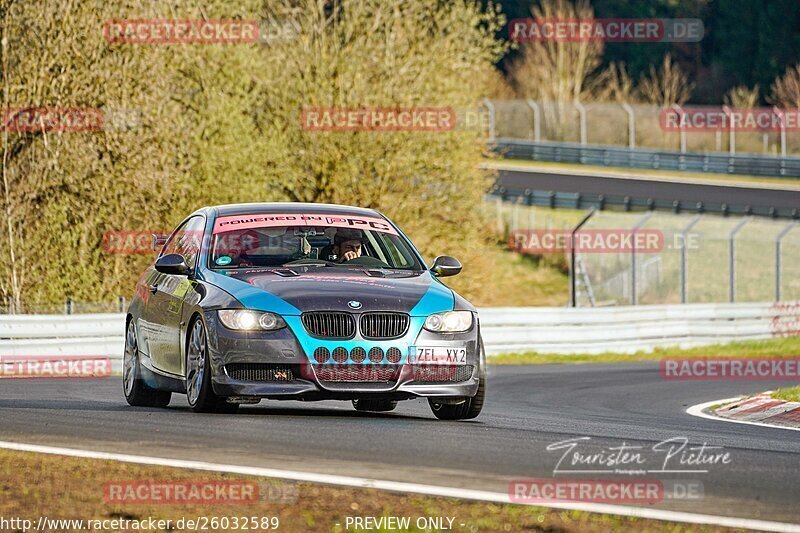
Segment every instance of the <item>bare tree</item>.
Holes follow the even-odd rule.
[[[632,102],[635,98],[633,81],[628,73],[624,62],[611,62],[607,68],[602,71],[596,76],[590,80],[588,87],[592,100],[603,102]]]
[[[800,63],[788,68],[783,75],[775,80],[771,86],[770,90],[770,94],[767,98],[768,102],[776,106],[783,108],[800,108]]]
[[[575,42],[568,42],[561,40],[544,40],[525,43],[521,46],[521,57],[509,66],[510,78],[520,96],[554,102],[571,102],[575,100],[583,100],[586,95],[586,81],[600,64],[604,46],[601,41],[586,40]],[[578,0],[574,3],[568,0],[544,0],[532,10],[533,19],[590,20],[594,18],[594,12],[588,0]]]
[[[13,202],[8,171],[9,163],[13,152],[18,153],[21,143],[12,148],[10,144],[9,134],[10,88],[11,82],[9,68],[9,42],[7,30],[9,26],[11,2],[1,2],[0,7],[0,16],[3,22],[0,32],[0,62],[3,91],[3,104],[0,110],[0,126],[2,130],[3,145],[2,150],[2,166],[0,170],[2,174],[3,192],[3,212],[5,216],[5,235],[7,242],[8,261],[5,268],[6,272],[4,276],[0,277],[0,293],[5,301],[10,304],[10,312],[14,313],[20,309],[22,292],[23,279],[16,251]]]
[[[654,66],[650,67],[649,74],[641,79],[637,87],[637,93],[643,101],[665,107],[675,104],[682,105],[688,100],[695,85],[689,81],[688,76],[672,59],[669,54],[665,54],[662,64],[658,69]]]
[[[750,109],[754,108],[758,105],[760,93],[759,85],[757,84],[751,88],[744,86],[737,86],[730,89],[723,98],[724,104],[730,107],[738,109]]]

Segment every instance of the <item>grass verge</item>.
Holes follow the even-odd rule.
[[[786,401],[796,402],[800,402],[800,385],[793,387],[781,388],[772,393],[772,397],[778,399]]]
[[[469,532],[482,531],[670,531],[728,531],[722,528],[671,523],[574,511],[558,511],[529,506],[487,503],[384,492],[372,489],[355,489],[179,469],[0,450],[0,516],[30,519],[36,524],[40,516],[56,519],[108,520],[120,518],[139,521],[151,519],[172,521],[170,531],[185,531],[176,522],[181,519],[236,517],[279,517],[279,531],[314,531],[335,532],[344,531],[345,516],[410,516],[412,525],[418,517],[453,517],[453,530]],[[255,481],[263,493],[267,483],[274,493],[292,494],[294,502],[259,501],[245,505],[175,504],[132,504],[104,503],[105,484],[139,480],[166,482],[189,481]],[[62,527],[58,531],[70,531],[76,528]],[[209,526],[208,531],[226,530]],[[412,528],[401,531],[423,531]],[[146,528],[138,531],[154,531]]]
[[[737,357],[744,358],[767,357],[793,357],[800,356],[800,337],[788,337],[755,341],[750,341],[698,347],[688,349],[672,348],[658,348],[651,352],[642,351],[632,354],[612,353],[563,355],[565,354],[525,353],[514,353],[493,355],[489,357],[488,362],[492,364],[535,364],[558,363],[596,363],[650,361],[666,358],[708,358]]]

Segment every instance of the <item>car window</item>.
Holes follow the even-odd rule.
[[[186,263],[191,269],[195,268],[197,261],[197,257],[200,251],[205,223],[205,219],[199,215],[191,218],[187,221],[174,232],[165,245],[161,255],[174,254],[179,254],[183,256]]]
[[[395,241],[388,239],[383,242],[383,244],[387,250],[388,255],[390,256],[392,262],[402,268],[409,268],[417,262],[406,246],[401,248],[395,245]]]

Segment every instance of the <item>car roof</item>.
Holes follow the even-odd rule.
[[[301,214],[305,213],[339,215],[358,216],[378,216],[384,218],[381,214],[372,209],[332,204],[316,203],[284,202],[272,202],[268,203],[253,203],[231,204],[215,206],[205,209],[216,210],[218,216],[273,213],[293,213]]]

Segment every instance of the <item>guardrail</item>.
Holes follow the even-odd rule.
[[[0,357],[29,356],[53,356],[65,360],[93,356],[108,357],[112,359],[112,370],[117,371],[121,370],[121,360],[124,347],[124,314],[86,314],[84,315],[0,315]]]
[[[524,308],[484,308],[479,310],[483,337],[488,355],[508,352],[583,353],[593,354],[611,351],[625,353],[670,346],[688,347],[800,334],[800,302],[775,303],[703,304],[686,304],[597,308],[528,307]],[[0,356],[58,356],[67,359],[85,356],[108,356],[114,360],[114,368],[118,370],[124,347],[124,314],[99,315],[0,315]]]
[[[765,156],[734,154],[679,152],[639,148],[631,148],[586,144],[542,141],[538,142],[507,138],[499,138],[494,141],[495,149],[507,158],[551,162],[575,163],[591,165],[661,170],[669,170],[778,177],[800,177],[800,157]]]
[[[578,353],[595,354],[605,352],[632,353],[641,350],[651,350],[657,347],[689,347],[800,334],[800,305],[796,302],[784,302],[777,304],[767,303],[719,304],[686,304],[592,308],[504,308],[482,309],[480,313],[483,339],[489,354],[532,351],[544,353],[573,354]]]

